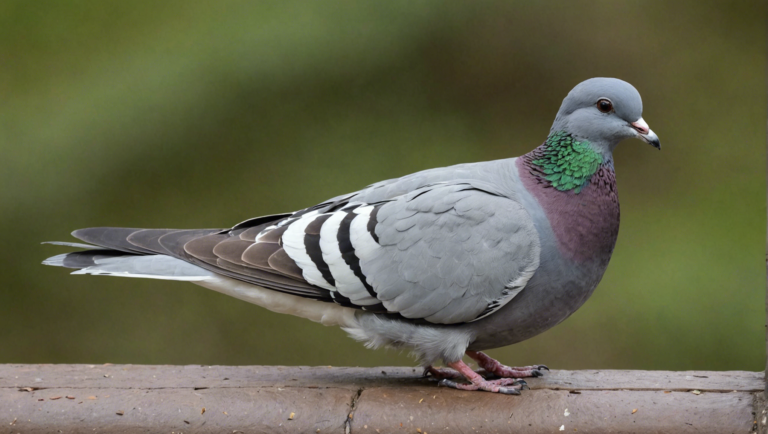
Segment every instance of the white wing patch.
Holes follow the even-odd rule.
[[[355,209],[353,212],[359,215],[352,221],[350,228],[350,239],[357,257],[362,259],[371,257],[375,251],[381,249],[381,247],[368,231],[367,226],[374,206],[364,206]]]
[[[303,277],[310,283],[333,292],[336,288],[327,282],[306,251],[304,239],[306,227],[313,222],[317,215],[315,211],[303,216],[289,225],[287,229],[282,236],[283,248],[290,258],[293,259],[302,270]]]
[[[378,304],[379,300],[370,296],[363,284],[343,258],[340,249],[338,238],[341,223],[343,219],[347,217],[348,213],[344,211],[332,213],[334,214],[324,222],[320,232],[320,245],[323,255],[323,259],[328,265],[331,273],[334,277],[337,291],[342,295],[350,299],[355,305],[366,306]]]

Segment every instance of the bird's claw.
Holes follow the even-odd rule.
[[[510,395],[521,395],[521,391],[515,388],[499,387],[498,392],[498,393]]]
[[[538,365],[537,368],[539,370],[546,369],[544,370],[550,371],[550,367],[549,369],[546,365]]]
[[[530,390],[530,388],[525,380],[518,380],[514,382],[513,385],[518,385],[520,386],[520,390]]]

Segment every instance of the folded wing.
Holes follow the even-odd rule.
[[[412,188],[390,185],[384,187],[397,195],[382,194],[382,184],[293,213],[251,219],[227,230],[213,229],[197,230],[115,228],[91,228],[75,231],[73,235],[100,248],[51,258],[47,263],[81,269],[78,273],[125,275],[129,272],[136,276],[188,280],[206,277],[206,272],[219,274],[269,289],[373,312],[384,312],[440,324],[455,324],[476,320],[493,313],[519,293],[538,267],[540,245],[531,218],[515,198],[504,195],[491,184],[467,180],[435,183]]]

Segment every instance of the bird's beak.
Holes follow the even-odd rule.
[[[643,118],[641,118],[629,125],[636,130],[638,138],[639,138],[647,143],[660,150],[660,144],[658,136],[650,129],[648,125]]]

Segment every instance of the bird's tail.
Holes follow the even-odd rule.
[[[73,232],[74,236],[92,244],[61,242],[46,243],[86,249],[59,255],[46,259],[43,264],[77,269],[71,274],[85,274],[187,281],[266,308],[274,312],[291,314],[326,325],[337,325],[349,328],[356,328],[355,310],[332,303],[326,303],[273,290],[220,275],[183,260],[183,243],[185,237],[213,230],[192,230],[186,231],[164,230],[142,230],[119,228],[90,228]]]
[[[84,274],[147,278],[186,281],[200,281],[211,278],[214,274],[209,271],[174,256],[172,252],[157,242],[162,235],[180,231],[167,229],[155,230],[146,230],[130,228],[89,228],[74,231],[72,235],[91,244],[64,242],[50,242],[44,243],[77,248],[84,250],[57,255],[46,259],[42,264],[76,269],[72,274]]]

